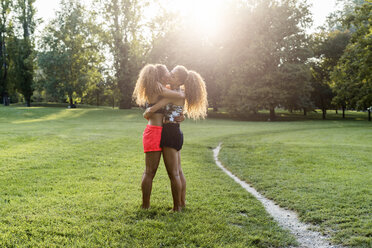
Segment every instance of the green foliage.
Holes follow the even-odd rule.
[[[31,105],[31,97],[33,93],[33,81],[34,73],[36,65],[35,63],[34,40],[34,34],[36,22],[35,21],[35,9],[33,5],[36,0],[18,0],[16,3],[16,12],[18,21],[20,26],[19,30],[22,34],[22,38],[15,38],[16,47],[16,53],[14,62],[15,66],[16,82],[16,87],[24,97],[27,106],[30,107]]]
[[[334,31],[336,30],[345,31],[349,30],[353,32],[355,30],[353,26],[348,28],[344,24],[346,18],[355,11],[355,8],[361,6],[365,3],[369,1],[367,0],[336,0],[337,5],[342,8],[338,10],[331,13],[327,18],[327,24],[326,28],[321,28],[324,30]]]
[[[27,106],[30,107],[31,103],[31,97],[33,94],[33,81],[35,68],[36,66],[35,61],[35,57],[34,48],[31,41],[28,39],[19,39],[15,38],[16,51],[15,56],[14,66],[16,74],[15,78],[16,82],[16,86],[19,91],[23,96],[25,100]]]
[[[10,87],[8,77],[10,62],[8,47],[10,38],[12,36],[12,32],[9,15],[11,8],[12,1],[8,0],[4,0],[0,2],[0,61],[0,104],[9,105],[8,98],[8,92]]]
[[[356,30],[351,36],[351,40],[345,51],[334,70],[332,75],[332,79],[334,82],[334,89],[337,95],[337,99],[344,99],[347,103],[349,107],[358,109],[365,110],[372,105],[372,53],[371,49],[372,43],[372,31],[371,27],[372,15],[372,3],[365,3],[362,7],[358,7],[355,12],[347,18],[347,23],[354,26]]]
[[[137,0],[105,0],[100,2],[102,7],[101,15],[105,18],[102,24],[105,35],[103,41],[108,47],[111,53],[113,59],[114,77],[116,87],[120,92],[119,107],[123,109],[128,109],[132,107],[132,93],[138,72],[143,64],[141,60],[145,52],[144,39],[141,32],[143,30],[141,26],[142,12],[142,8],[145,3]]]
[[[309,92],[309,72],[305,62],[311,54],[307,48],[307,38],[303,30],[310,23],[308,6],[303,1],[259,1],[254,8],[245,7],[238,11],[240,24],[229,36],[234,38],[226,50],[226,54],[233,54],[232,65],[230,71],[231,84],[227,87],[228,91],[227,104],[230,110],[242,114],[264,108],[271,110],[271,119],[275,119],[274,108],[281,105],[291,109],[303,108],[308,106]]]
[[[350,32],[348,31],[342,32],[337,30],[330,32],[323,32],[313,35],[312,46],[315,57],[311,63],[310,63],[312,75],[312,85],[313,89],[312,94],[312,100],[316,107],[323,109],[323,118],[325,118],[326,110],[332,106],[332,98],[334,103],[337,107],[341,106],[346,109],[346,103],[344,98],[335,98],[331,88],[332,84],[330,77],[333,70],[343,53],[350,39]]]
[[[93,32],[95,26],[84,8],[78,1],[73,0],[61,1],[61,10],[58,11],[55,19],[46,27],[41,44],[42,50],[38,55],[38,60],[41,70],[38,85],[39,88],[44,89],[55,99],[61,100],[68,96],[70,104],[73,104],[74,96],[79,97],[83,97],[84,93],[88,87],[99,84],[102,80],[102,75],[100,71],[100,63],[104,60],[100,51],[100,46],[97,42],[97,33]]]
[[[216,110],[220,106],[228,106],[230,111],[241,115],[257,111],[262,108],[271,108],[280,105],[293,109],[297,109],[309,105],[309,71],[305,63],[310,54],[306,46],[307,38],[303,31],[310,21],[308,7],[304,1],[259,1],[253,6],[251,2],[239,1],[232,1],[222,7],[219,16],[223,20],[217,37],[208,36],[195,30],[195,23],[183,22],[176,19],[177,25],[171,30],[156,39],[150,57],[150,61],[160,61],[172,67],[178,64],[184,65],[201,73],[206,81],[210,106]],[[171,26],[169,22],[165,21],[167,26]]]
[[[2,13],[2,30],[8,30],[1,44],[8,44],[8,57],[1,53],[0,57],[7,67],[8,73],[1,67],[0,92],[15,95],[22,93],[28,103],[35,88],[37,100],[65,102],[67,97],[72,105],[73,100],[96,105],[117,105],[121,108],[130,108],[132,104],[131,94],[140,68],[147,63],[165,63],[170,69],[176,65],[181,64],[200,73],[206,81],[210,106],[216,111],[220,108],[227,108],[230,113],[241,116],[251,115],[265,109],[270,111],[271,119],[275,119],[275,109],[302,110],[323,109],[324,117],[328,108],[335,107],[365,109],[370,103],[370,38],[368,9],[361,10],[371,5],[362,0],[344,0],[343,11],[335,13],[338,23],[315,35],[311,40],[304,30],[312,23],[307,0],[234,0],[215,3],[221,5],[218,15],[220,22],[215,33],[199,29],[196,22],[190,17],[183,18],[181,13],[172,13],[167,7],[167,1],[109,0],[94,0],[88,12],[77,0],[63,0],[56,18],[45,28],[36,60],[32,35],[35,28],[33,0],[17,0],[12,15]],[[153,9],[156,5],[159,10],[154,17],[144,16],[147,10]],[[7,10],[12,2],[3,0],[2,8]],[[334,28],[342,22],[349,25],[342,28]],[[331,74],[338,62],[338,67],[331,79]],[[346,18],[355,8],[358,12]],[[14,24],[6,19],[13,16]],[[344,78],[358,74],[351,79]],[[342,64],[348,64],[349,70]],[[352,40],[346,51],[351,36]]]

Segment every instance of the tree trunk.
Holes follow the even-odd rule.
[[[97,93],[96,96],[96,104],[98,108],[99,105],[99,93]]]
[[[213,104],[212,102],[213,106],[213,112],[217,112],[218,110],[218,108],[216,100],[213,100]]]
[[[2,95],[2,97],[3,101],[2,101],[4,106],[9,106],[10,103],[8,95],[5,91]]]
[[[119,108],[122,109],[131,109],[132,105],[132,94],[133,90],[130,86],[130,81],[128,80],[120,80],[118,83],[119,89],[121,94],[119,102]]]
[[[304,116],[308,115],[307,114],[307,109],[305,108],[303,109],[304,113]]]
[[[276,119],[275,112],[275,108],[274,107],[270,107],[270,120],[273,121]]]
[[[338,114],[338,109],[334,110],[336,111],[336,114]]]
[[[343,105],[342,110],[342,118],[345,119],[345,107]]]
[[[368,112],[368,121],[371,121],[371,109],[369,109]]]
[[[26,101],[26,105],[27,107],[31,107],[31,97],[28,97],[24,100]]]
[[[73,100],[72,95],[69,95],[69,102],[71,108],[73,105]]]
[[[325,120],[326,118],[326,108],[323,108],[322,111],[322,119]]]

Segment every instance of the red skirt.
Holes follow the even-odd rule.
[[[144,151],[145,153],[155,151],[162,151],[162,149],[160,146],[161,136],[163,127],[159,126],[149,125],[147,125],[143,133],[143,143]]]

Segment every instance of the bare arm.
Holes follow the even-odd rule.
[[[163,107],[172,102],[172,99],[166,98],[162,98],[164,99],[159,100],[156,104],[151,107],[147,108],[145,112],[144,111],[143,116],[146,120],[147,119],[151,118],[152,114]]]
[[[178,123],[180,123],[184,121],[185,119],[185,117],[183,113],[181,113],[181,115],[177,117],[175,117],[175,121]]]
[[[183,92],[178,92],[173,90],[167,89],[168,88],[162,86],[162,93],[160,95],[164,98],[180,99],[184,99],[185,97],[185,93]]]

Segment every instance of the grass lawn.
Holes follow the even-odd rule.
[[[152,209],[145,211],[140,209],[141,199],[140,183],[144,165],[141,136],[145,123],[139,110],[112,110],[108,108],[69,109],[53,107],[0,107],[0,247],[53,247],[57,246],[80,247],[286,247],[296,243],[292,235],[279,227],[265,211],[261,204],[215,166],[211,151],[220,141],[224,142],[220,158],[233,172],[282,205],[298,211],[303,220],[319,224],[322,231],[334,230],[332,236],[335,241],[360,247],[371,245],[371,177],[372,124],[365,121],[307,121],[271,123],[265,122],[246,122],[212,119],[196,122],[186,121],[181,125],[185,136],[185,143],[182,152],[183,168],[187,181],[187,208],[183,213],[169,214],[172,204],[169,181],[162,162],[154,182],[152,198]]]
[[[318,230],[332,235],[333,242],[358,247],[372,247],[372,124],[365,121],[361,122],[318,122],[287,123],[273,124],[264,130],[266,125],[260,124],[260,128],[254,128],[243,135],[237,135],[223,140],[224,144],[220,156],[221,160],[232,172],[252,185],[259,191],[285,208],[296,210],[299,214],[302,221],[312,223],[319,226]]]

